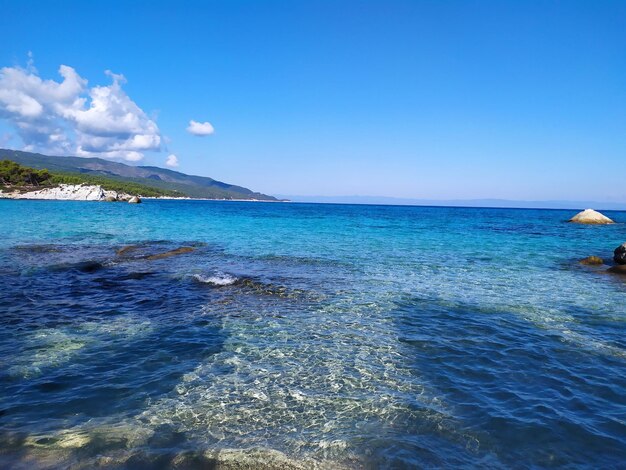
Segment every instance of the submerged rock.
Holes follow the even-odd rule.
[[[626,265],[626,242],[625,242],[614,250],[614,256],[613,258],[615,262],[621,265]]]
[[[604,262],[602,258],[595,256],[590,256],[588,257],[580,260],[579,263],[585,265],[600,265],[604,264]]]
[[[93,273],[103,268],[103,264],[96,261],[85,261],[74,264],[74,268],[82,272],[87,273]]]
[[[59,253],[63,251],[61,247],[57,245],[51,244],[29,244],[25,245],[19,245],[12,248],[18,251],[30,253]]]
[[[137,196],[132,196],[128,201],[128,203],[132,203],[137,204],[135,203],[140,203],[142,202],[140,198]]]
[[[347,465],[333,461],[320,461],[309,458],[296,460],[277,450],[256,448],[244,449],[226,449],[209,450],[204,452],[184,451],[177,454],[139,451],[141,452],[118,453],[111,455],[99,455],[93,466],[79,468],[105,468],[109,469],[126,468],[164,468],[187,469],[238,470],[345,470],[349,468],[361,468],[363,465]]]
[[[608,269],[607,272],[611,273],[616,274],[626,275],[626,265],[617,265]]]
[[[103,264],[97,261],[93,260],[87,260],[74,263],[66,263],[58,264],[50,266],[50,270],[57,272],[61,271],[74,270],[84,273],[94,273],[99,270],[105,268]]]
[[[128,254],[133,251],[137,250],[139,247],[139,245],[127,245],[117,250],[116,253],[119,256],[123,256]]]
[[[289,458],[284,454],[276,450],[252,448],[243,450],[233,449],[223,449],[218,451],[208,452],[205,455],[209,463],[213,465],[213,468],[221,470],[254,470],[262,468],[269,470],[301,470],[322,468],[317,462],[309,461],[303,461],[299,462]]]
[[[151,255],[146,257],[147,260],[156,260],[166,258],[177,255],[191,252],[196,249],[192,247],[182,247],[162,253]]]
[[[118,279],[125,280],[141,280],[147,277],[154,275],[154,273],[152,272],[131,272],[121,277]]]
[[[587,209],[580,212],[570,219],[569,222],[584,224],[613,224],[614,221],[600,213],[592,209]]]

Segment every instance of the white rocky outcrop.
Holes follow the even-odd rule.
[[[614,221],[600,213],[592,209],[587,209],[580,212],[570,219],[569,222],[585,224],[613,224]]]
[[[101,201],[107,198],[113,198],[116,200],[123,200],[131,197],[126,194],[114,191],[104,190],[100,185],[86,185],[82,184],[76,185],[62,184],[56,187],[49,188],[23,193],[16,191],[9,193],[0,193],[0,197],[15,199],[30,199],[53,200]]]

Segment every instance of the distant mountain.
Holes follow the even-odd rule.
[[[332,204],[358,204],[381,205],[405,205],[428,206],[463,207],[515,208],[540,209],[565,209],[580,210],[588,208],[607,210],[616,210],[621,211],[626,210],[626,203],[590,201],[571,201],[555,200],[535,201],[492,199],[443,200],[431,199],[418,199],[372,196],[314,196],[278,195],[278,197],[288,199],[294,202],[327,203]]]
[[[194,198],[258,200],[269,201],[278,201],[275,197],[252,191],[246,188],[226,183],[207,177],[189,175],[179,172],[162,168],[149,166],[132,166],[99,158],[88,158],[60,156],[49,156],[35,153],[6,149],[0,149],[0,160],[6,159],[14,161],[22,165],[38,169],[47,169],[52,172],[95,175],[102,176],[118,181],[137,183],[154,188],[170,191],[176,191],[182,195]]]

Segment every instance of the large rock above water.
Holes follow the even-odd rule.
[[[614,261],[620,265],[626,265],[626,242],[625,242],[614,250]]]
[[[11,193],[3,193],[2,197],[13,199],[61,200],[94,201],[115,200],[128,196],[114,191],[104,190],[101,186],[80,184],[75,185],[67,184],[61,184],[55,187],[51,187],[22,193],[16,191]]]
[[[592,209],[587,209],[580,212],[570,219],[569,222],[584,224],[613,224],[614,221],[600,213]]]

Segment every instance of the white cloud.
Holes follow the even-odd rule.
[[[214,133],[214,127],[208,122],[203,123],[191,120],[187,129],[188,132],[196,136],[203,136],[210,135]]]
[[[42,80],[30,60],[27,68],[7,67],[0,69],[0,117],[9,121],[16,129],[26,149],[59,154],[75,154],[81,156],[97,156],[135,161],[142,160],[144,151],[161,149],[161,136],[157,125],[122,89],[125,77],[106,71],[113,81],[110,85],[88,88],[87,83],[72,67],[62,65],[58,69],[63,81]]]
[[[167,166],[172,167],[178,167],[179,165],[178,157],[176,155],[172,154],[171,154],[167,157],[166,164]]]

